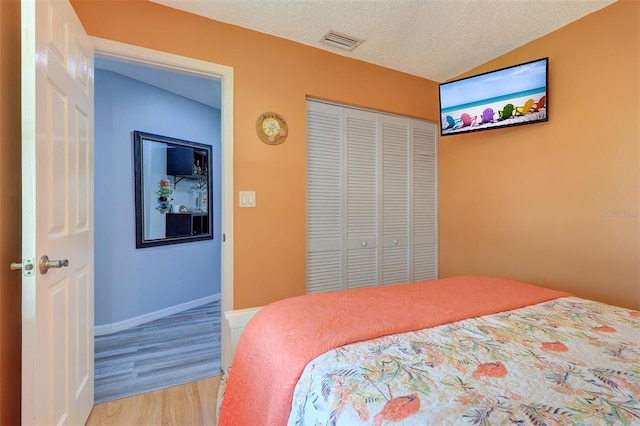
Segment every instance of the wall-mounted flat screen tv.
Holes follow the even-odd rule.
[[[495,129],[504,127],[544,122],[548,120],[548,57],[482,74],[440,84],[439,91],[441,122],[441,135],[445,136],[483,130]]]

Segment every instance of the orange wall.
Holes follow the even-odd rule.
[[[472,74],[546,56],[550,57],[549,123],[443,138],[440,142],[440,276],[472,273],[508,277],[571,291],[581,296],[640,309],[638,138],[638,2],[623,0],[475,69]],[[234,127],[235,191],[256,190],[258,208],[235,209],[235,308],[246,308],[305,293],[305,96],[311,96],[433,120],[438,119],[437,83],[352,60],[285,40],[214,21],[147,2],[72,1],[88,34],[235,67]],[[291,134],[284,144],[276,147],[261,144],[254,133],[256,117],[263,111],[277,111],[288,119]]]
[[[640,136],[640,2],[624,0],[612,5],[472,70],[469,75],[548,56],[550,65],[549,98],[549,122],[541,124],[441,138],[439,156],[440,273],[442,277],[471,273],[503,276],[566,290],[581,296],[640,310],[640,247],[639,209],[640,181],[639,154]]]
[[[16,0],[1,0],[0,5],[0,181],[2,183],[2,203],[0,210],[0,425],[20,425],[21,343],[21,277],[20,272],[9,270],[9,263],[19,261],[21,254],[21,215],[20,211],[21,197],[20,174],[21,127],[20,102],[20,2]]]
[[[310,96],[437,121],[438,113],[437,83],[350,59],[289,41],[210,20],[148,2],[72,1],[73,5],[87,31],[91,35],[234,67],[234,178],[236,198],[235,219],[235,283],[234,304],[237,309],[262,305],[280,299],[305,293],[305,192],[306,96]],[[284,145],[268,146],[259,141],[255,133],[255,123],[259,113],[273,110],[284,116],[289,124],[289,135]],[[256,190],[257,208],[237,208],[237,191]]]

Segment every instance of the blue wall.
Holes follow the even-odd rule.
[[[95,69],[95,326],[117,323],[187,302],[220,293],[221,241],[221,178],[220,169],[221,149],[220,110],[215,109],[113,72]],[[132,130],[137,130],[212,145],[213,186],[212,193],[214,230],[213,240],[138,249],[135,246],[135,223],[133,153]]]

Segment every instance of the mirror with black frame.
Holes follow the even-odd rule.
[[[211,195],[211,146],[199,143],[137,131],[133,131],[134,159],[136,228],[136,247],[140,248],[213,239],[213,229]]]

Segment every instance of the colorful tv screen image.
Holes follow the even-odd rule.
[[[441,135],[444,136],[525,124],[544,122],[548,120],[548,98],[547,94],[548,80],[548,57],[494,71],[441,84],[439,85]]]

